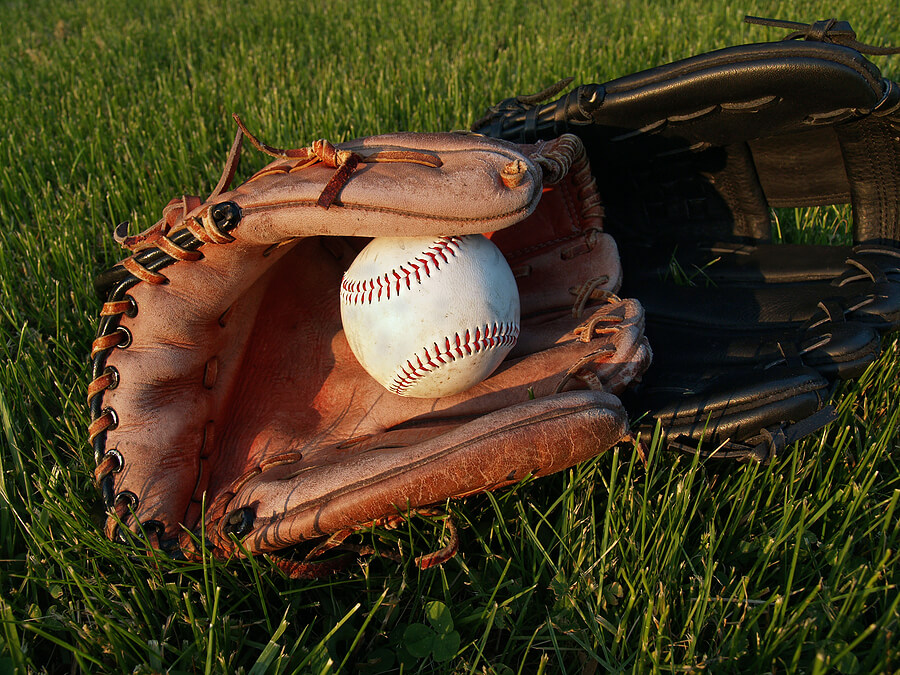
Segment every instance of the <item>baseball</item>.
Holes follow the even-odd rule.
[[[422,398],[437,398],[461,392],[489,377],[513,347],[519,334],[520,309],[518,291],[512,270],[497,247],[483,234],[441,237],[376,237],[361,251],[343,277],[341,288],[341,313],[346,339],[361,365],[377,381],[394,394]]]

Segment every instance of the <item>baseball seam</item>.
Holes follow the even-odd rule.
[[[433,244],[407,262],[376,277],[359,280],[347,279],[346,274],[341,283],[341,301],[347,305],[370,304],[399,295],[403,287],[410,291],[413,282],[421,284],[423,275],[427,278],[435,271],[455,257],[462,244],[460,237],[439,237]]]
[[[494,348],[506,346],[510,348],[515,345],[519,332],[519,324],[512,322],[502,322],[477,328],[445,337],[442,346],[436,341],[431,347],[425,346],[421,352],[415,354],[402,365],[389,386],[389,390],[397,394],[402,394],[420,379],[447,363],[478,354]]]

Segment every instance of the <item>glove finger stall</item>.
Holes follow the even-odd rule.
[[[781,429],[810,418],[822,410],[831,392],[830,383],[812,368],[782,366],[765,371],[701,379],[700,375],[666,374],[646,383],[638,402],[626,401],[632,409],[651,408],[636,424],[647,436],[652,435],[657,424],[661,425],[664,436],[670,441],[677,441],[687,448],[705,447],[708,452],[721,444],[745,441],[758,435],[761,429]]]
[[[846,247],[791,245],[720,245],[685,248],[664,256],[660,251],[640,257],[632,250],[626,263],[628,291],[642,299],[649,316],[712,326],[752,327],[760,323],[789,326],[828,320],[852,320],[869,325],[883,332],[900,328],[900,251],[885,247]]]

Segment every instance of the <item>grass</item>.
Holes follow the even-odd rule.
[[[215,183],[234,131],[228,115],[237,111],[268,143],[297,147],[322,136],[335,141],[384,131],[462,129],[499,98],[538,90],[569,74],[579,82],[601,81],[671,60],[745,41],[775,39],[781,32],[739,23],[744,13],[807,21],[834,16],[850,20],[863,42],[900,45],[893,1],[749,3],[666,1],[547,4],[509,2],[324,3],[82,0],[68,3],[7,1],[0,8],[0,140],[0,672],[457,672],[461,673],[730,672],[886,673],[900,669],[898,416],[899,342],[887,337],[882,360],[835,395],[841,417],[827,432],[807,439],[770,466],[711,467],[652,448],[646,462],[628,445],[554,477],[448,505],[461,528],[462,554],[438,569],[420,572],[409,561],[434,546],[441,524],[415,521],[400,531],[367,535],[382,546],[403,548],[404,564],[376,558],[330,580],[290,582],[265,560],[184,563],[138,555],[101,537],[102,506],[89,478],[94,463],[86,439],[87,356],[98,309],[91,278],[121,257],[110,231],[121,220],[148,225],[173,195],[206,193]],[[845,211],[780,213],[776,235],[786,240],[840,241]],[[900,77],[898,57],[877,57],[885,75]],[[266,162],[248,152],[242,176]]]

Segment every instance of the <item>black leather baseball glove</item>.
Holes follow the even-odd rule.
[[[606,228],[619,242],[625,273],[623,291],[643,303],[655,359],[641,389],[625,404],[646,431],[660,424],[670,446],[726,457],[766,459],[785,445],[826,425],[835,414],[827,403],[837,380],[858,377],[879,355],[881,334],[900,327],[900,85],[886,78],[864,55],[900,52],[861,44],[848,23],[831,19],[807,25],[748,17],[748,21],[793,29],[784,41],[728,47],[600,84],[581,85],[546,105],[571,82],[567,80],[541,94],[507,99],[491,108],[472,128],[486,135],[527,143],[568,132],[578,134],[585,143],[606,211]],[[773,208],[836,205],[851,204],[853,245],[773,244]]]

